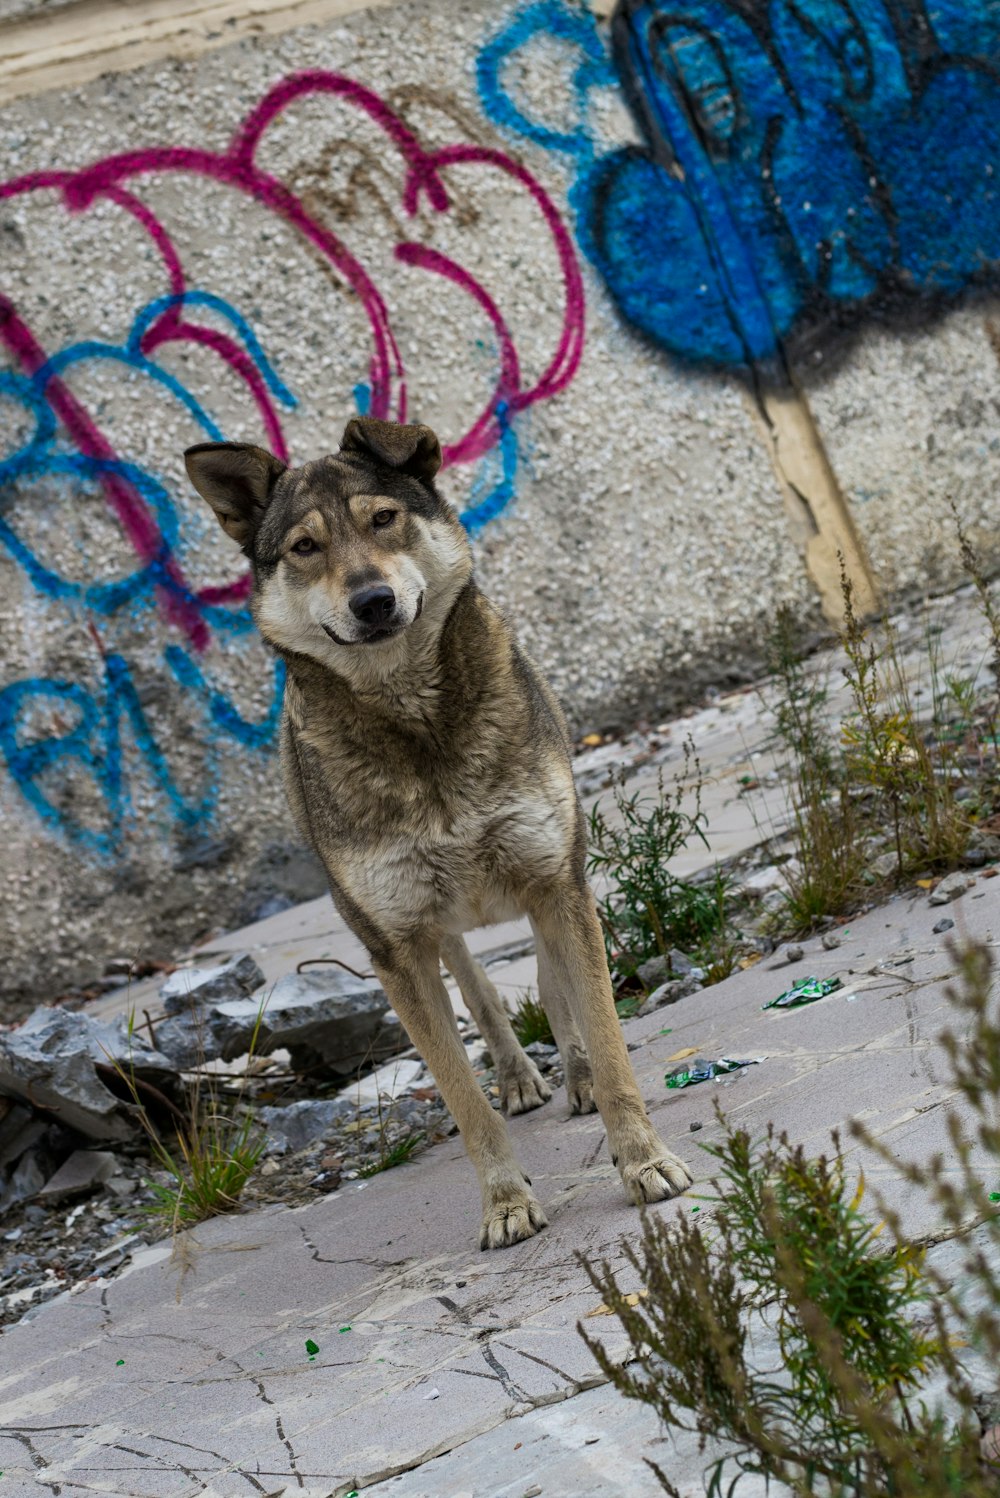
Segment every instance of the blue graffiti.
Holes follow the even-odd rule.
[[[122,345],[85,339],[53,355],[30,375],[0,370],[0,398],[22,409],[31,429],[19,447],[0,460],[0,540],[33,589],[45,600],[111,621],[126,614],[132,627],[142,630],[141,614],[155,608],[157,592],[175,599],[210,628],[241,636],[254,628],[246,604],[213,601],[189,589],[175,563],[183,558],[185,546],[177,510],[164,484],[144,467],[116,458],[94,457],[65,444],[51,400],[52,380],[91,360],[112,361],[152,379],[180,404],[208,439],[224,437],[217,422],[181,381],[142,352],[143,336],[161,314],[182,303],[214,311],[235,330],[269,393],[285,407],[295,407],[295,397],[275,372],[248,323],[236,309],[213,294],[192,290],[155,300],[140,311]],[[168,820],[185,828],[212,816],[218,795],[217,772],[220,743],[226,738],[249,750],[268,750],[274,741],[283,693],[284,669],[276,662],[270,703],[261,721],[247,720],[189,652],[172,643],[163,650],[163,663],[176,691],[199,707],[206,722],[198,793],[184,793],[148,718],[129,663],[120,653],[102,650],[102,684],[92,692],[77,682],[42,676],[11,682],[0,691],[0,749],[15,784],[43,822],[95,856],[113,859],[133,818],[122,732],[126,731],[165,807]],[[77,581],[55,570],[22,538],[10,516],[9,498],[35,483],[66,485],[74,497],[108,480],[119,483],[142,501],[155,542],[128,575],[109,582]],[[73,797],[66,794],[67,776],[74,767],[87,773],[99,790],[105,816],[98,828],[75,815]]]
[[[1000,7],[992,0],[941,0],[931,11],[918,0],[618,0],[609,56],[595,21],[577,7],[546,0],[521,10],[479,54],[478,83],[484,109],[499,126],[570,158],[575,175],[570,195],[582,247],[630,325],[678,355],[725,368],[770,360],[800,337],[813,336],[921,297],[949,299],[1000,271]],[[576,119],[555,125],[522,106],[513,90],[511,62],[521,50],[542,37],[576,49],[570,81]],[[643,143],[607,152],[598,140],[593,91],[610,84],[623,90]]]

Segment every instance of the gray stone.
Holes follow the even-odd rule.
[[[7,1110],[0,1125],[0,1170],[16,1161],[43,1136],[49,1126],[47,1122],[37,1117],[28,1107],[4,1099]]]
[[[946,904],[964,895],[975,883],[974,878],[957,871],[945,876],[930,894],[929,903],[935,906]]]
[[[37,1155],[34,1151],[29,1151],[20,1160],[6,1183],[0,1183],[0,1216],[18,1203],[36,1196],[45,1183],[45,1176]]]
[[[252,993],[265,982],[264,974],[250,953],[240,953],[217,965],[177,970],[168,978],[159,991],[165,1012],[172,1015],[190,1012],[192,1008],[239,999]]]
[[[987,863],[989,855],[984,847],[970,846],[964,853],[961,860],[964,866],[976,868],[984,866]]]
[[[766,894],[787,892],[788,881],[782,868],[773,864],[753,872],[744,880],[740,888],[740,893],[749,900],[762,900]]]
[[[155,1027],[156,1043],[158,1049],[178,1071],[189,1071],[208,1061],[217,1059],[221,1053],[219,1043],[206,1024],[204,1013],[189,1013],[175,1015],[162,1020]]]
[[[325,1100],[306,1100],[282,1107],[261,1107],[257,1115],[267,1132],[267,1154],[280,1154],[297,1151],[320,1139],[338,1123],[354,1117],[358,1110],[348,1096]]]
[[[798,944],[793,944],[786,947],[783,955],[789,963],[796,963],[802,961],[804,957],[804,950],[802,946]]]
[[[647,996],[637,1013],[643,1015],[648,1014],[661,1007],[672,1004],[698,991],[702,984],[693,974],[686,977],[672,979],[662,984]]]
[[[21,1027],[0,1036],[0,1091],[44,1112],[51,1112],[59,1123],[95,1139],[124,1139],[131,1135],[132,1127],[122,1112],[119,1100],[98,1076],[97,1067],[118,1068],[141,1079],[174,1074],[169,1062],[128,1030],[124,1019],[109,1025],[77,1012],[44,1007],[36,1009]]]
[[[40,1201],[54,1201],[84,1193],[103,1183],[112,1175],[117,1163],[115,1155],[107,1151],[87,1150],[75,1150],[38,1192]]]
[[[955,922],[950,918],[941,918],[932,928],[933,934],[942,934],[954,928]]]
[[[869,872],[879,880],[889,879],[896,873],[898,866],[898,860],[896,852],[886,852],[871,860],[868,866]]]
[[[834,950],[840,946],[841,939],[839,933],[832,931],[826,931],[821,938],[822,947],[826,950]]]
[[[256,1031],[255,1053],[264,1055],[277,1048],[288,1048],[295,1070],[311,1070],[320,1066],[336,1075],[353,1075],[360,1066],[384,1061],[409,1044],[398,1018],[390,1011],[387,998],[377,982],[358,979],[338,969],[318,973],[291,974],[277,982],[268,993],[212,1006],[206,1013],[206,1025],[217,1042],[222,1059],[232,1060],[249,1052]]]
[[[667,980],[671,974],[668,959],[662,955],[656,955],[640,964],[636,970],[636,975],[647,990],[653,989]]]
[[[678,948],[672,947],[668,954],[671,971],[675,976],[687,976],[693,971],[695,965],[690,957]]]

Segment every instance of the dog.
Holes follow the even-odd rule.
[[[496,1064],[502,1109],[516,1115],[545,1104],[551,1090],[515,1038],[504,1003],[462,938],[471,929],[527,915],[536,939],[539,994],[559,1049],[572,1113],[600,1112],[625,1190],[637,1204],[670,1198],[692,1183],[687,1166],[664,1146],[650,1123],[630,1065],[616,1009],[595,902],[585,878],[586,830],[571,771],[568,731],[556,699],[475,582],[471,547],[456,513],[434,487],[442,450],[431,428],[357,417],[348,423],[338,452],[292,469],[259,446],[202,442],[184,453],[188,475],[228,535],[241,545],[253,571],[252,612],[260,632],[287,664],[279,754],[288,798],[301,833],[324,863],[336,908],[370,953],[372,966],[416,1049],[430,1068],[478,1175],[482,1196],[481,1247],[498,1248],[532,1237],[548,1222],[515,1156],[506,1125],[483,1095],[464,1050],[440,967],[451,972]]]

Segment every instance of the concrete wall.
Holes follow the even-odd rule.
[[[958,578],[947,500],[953,496],[994,565],[1000,558],[992,515],[1000,448],[990,277],[1000,256],[1000,20],[989,0],[854,0],[773,0],[752,27],[727,0],[619,4],[612,26],[566,0],[522,6],[431,0],[350,15],[6,103],[0,121],[0,753],[0,827],[10,878],[0,926],[8,997],[88,981],[110,954],[149,954],[281,898],[316,893],[316,875],[292,841],[272,755],[281,679],[248,622],[241,560],[184,484],[180,451],[203,436],[262,441],[296,461],[331,448],[355,411],[428,421],[446,444],[445,486],[474,537],[484,584],[508,609],[579,726],[606,725],[755,671],[769,619],[786,602],[810,629],[833,607],[840,549],[868,603]]]

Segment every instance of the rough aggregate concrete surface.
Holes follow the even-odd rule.
[[[766,622],[782,599],[807,620],[817,615],[764,450],[737,380],[677,369],[626,331],[585,266],[586,330],[582,364],[568,387],[519,418],[521,449],[514,499],[476,538],[480,577],[560,693],[576,725],[622,721],[631,711],[755,669]],[[221,730],[201,692],[182,687],[165,651],[188,646],[149,602],[99,615],[46,596],[13,555],[0,549],[0,637],[5,679],[67,682],[91,695],[95,717],[86,734],[99,768],[69,755],[32,783],[48,805],[42,816],[11,777],[0,781],[0,829],[11,858],[3,925],[7,993],[51,993],[94,977],[106,955],[154,951],[254,913],[246,899],[319,893],[315,868],[294,888],[295,852],[273,756]],[[554,249],[529,196],[488,168],[452,168],[453,213],[402,212],[400,163],[376,128],[348,104],[329,98],[297,101],[268,128],[259,159],[333,225],[378,284],[406,359],[410,413],[452,438],[472,423],[495,381],[496,352],[490,323],[460,288],[402,265],[393,250],[402,239],[432,246],[476,274],[504,313],[527,386],[551,360],[561,330],[562,290]],[[279,78],[300,68],[330,69],[360,81],[399,111],[426,147],[464,141],[509,149],[478,108],[473,63],[497,19],[493,6],[408,5],[222,49],[197,60],[108,75],[75,92],[14,101],[0,117],[0,155],[8,175],[81,166],[128,147],[168,144],[223,149],[246,113]],[[177,240],[190,286],[224,297],[246,317],[272,365],[299,402],[281,415],[292,454],[301,459],[335,447],[368,372],[371,341],[359,302],[297,234],[241,194],[192,175],[145,173],[132,185]],[[0,216],[0,259],[8,291],[47,352],[87,339],[121,345],[139,309],[168,290],[162,267],[137,220],[105,197],[69,214],[54,189],[8,199]],[[63,375],[118,451],[163,483],[177,514],[177,553],[192,588],[225,586],[240,577],[244,562],[185,483],[180,451],[203,433],[167,390],[113,359],[90,358]],[[135,553],[100,492],[50,477],[13,485],[6,513],[18,536],[53,574],[75,585],[108,584],[135,571]],[[217,629],[196,667],[249,725],[261,725],[274,705],[274,663],[256,637]],[[206,402],[229,439],[264,440],[247,391],[206,348],[167,343],[156,358]],[[150,757],[137,751],[134,714],[120,697],[113,711],[105,678],[111,652],[125,660],[140,707],[177,795],[171,797]],[[81,709],[34,697],[22,714],[19,743],[70,728]],[[569,176],[558,156],[526,147],[518,152],[565,218]],[[524,89],[535,103],[566,106],[565,75],[525,67]],[[605,110],[606,144],[632,138],[633,129],[619,101]],[[111,732],[118,732],[124,770],[119,788],[100,778]],[[463,508],[470,497],[469,466],[446,472],[443,488]],[[94,854],[93,839],[112,840],[112,853]]]
[[[479,1197],[460,1140],[449,1140],[405,1166],[343,1188],[300,1210],[276,1208],[212,1220],[178,1240],[140,1253],[126,1274],[94,1280],[40,1308],[0,1338],[0,1462],[13,1492],[52,1490],[146,1498],[302,1492],[306,1498],[342,1498],[357,1488],[385,1498],[519,1498],[533,1485],[547,1498],[579,1492],[652,1494],[639,1462],[650,1453],[690,1498],[698,1494],[707,1454],[662,1440],[647,1412],[616,1405],[574,1328],[580,1319],[618,1355],[625,1351],[617,1321],[603,1315],[576,1257],[578,1251],[617,1263],[639,1220],[625,1203],[598,1116],[567,1118],[562,1088],[544,1108],[509,1122],[517,1151],[549,1215],[550,1228],[512,1250],[483,1254],[475,1247]],[[948,1068],[936,1038],[949,1019],[951,958],[933,926],[940,913],[922,892],[870,912],[843,930],[836,950],[807,942],[806,969],[820,977],[840,976],[843,987],[806,1009],[779,1012],[760,1007],[787,986],[788,963],[776,957],[624,1028],[638,1078],[660,1133],[696,1168],[693,1192],[655,1210],[668,1218],[709,1208],[708,1163],[699,1145],[717,1138],[716,1097],[733,1122],[758,1134],[770,1119],[814,1154],[829,1146],[829,1130],[858,1117],[900,1157],[924,1160],[947,1145]],[[848,1145],[848,1157],[918,1238],[938,1228],[920,1197],[886,1164]],[[702,1056],[767,1057],[721,1082],[670,1093],[663,1082],[676,1054],[692,1047]],[[996,945],[1000,880],[981,878],[951,909],[959,931]]]
[[[509,136],[487,119],[476,63],[515,8],[441,2],[390,7],[216,48],[190,61],[165,61],[8,104],[0,120],[4,177],[80,169],[117,152],[179,146],[223,152],[244,118],[279,80],[302,69],[327,70],[368,91],[363,97],[304,96],[277,113],[258,144],[257,163],[340,240],[387,311],[406,376],[407,412],[455,443],[489,402],[501,361],[494,308],[508,330],[523,391],[538,382],[559,348],[570,285],[523,171],[550,201],[583,286],[582,360],[569,382],[516,415],[516,467],[503,479],[499,452],[448,468],[442,486],[461,510],[504,490],[475,539],[480,576],[558,691],[575,727],[608,727],[755,674],[776,607],[787,604],[806,634],[819,622],[819,599],[802,565],[809,507],[777,478],[751,381],[677,360],[629,330],[585,256],[573,154]],[[273,755],[275,664],[257,638],[213,620],[208,640],[195,648],[152,589],[90,608],[86,590],[128,582],[138,567],[134,542],[92,479],[71,483],[49,469],[5,484],[4,517],[14,539],[0,549],[0,690],[14,689],[0,793],[0,829],[9,865],[0,936],[8,955],[0,996],[17,1004],[94,981],[108,956],[151,956],[322,890],[322,875],[291,833]],[[222,299],[240,314],[294,406],[275,398],[293,460],[328,451],[368,396],[374,350],[355,271],[339,270],[263,203],[205,174],[145,169],[125,183],[140,209],[115,191],[64,201],[53,185],[8,197],[0,212],[0,275],[43,354],[91,348],[60,375],[118,454],[164,488],[158,520],[193,592],[235,584],[244,563],[185,484],[180,452],[206,432],[171,388],[121,352],[138,315],[173,285],[142,213],[153,213],[170,235],[190,290]],[[880,583],[894,593],[953,584],[958,574],[947,500],[953,496],[989,564],[997,559],[989,502],[1000,440],[989,387],[996,374],[995,304],[984,295],[932,322],[877,326],[834,351],[804,353],[796,374]],[[158,344],[156,366],[202,404],[229,439],[269,440],[247,386],[203,341]],[[504,70],[505,85],[527,119],[558,132],[581,128],[571,46],[539,34]],[[470,160],[444,168],[448,211],[405,202],[403,164],[378,111],[391,110],[426,151],[453,145],[501,153],[505,166]],[[593,91],[585,126],[597,155],[636,143],[636,125],[619,87]],[[0,412],[13,451],[30,433],[28,409],[4,398]],[[192,311],[216,337],[236,326],[202,303]],[[47,765],[46,740],[65,741]],[[18,368],[8,346],[0,370]]]

